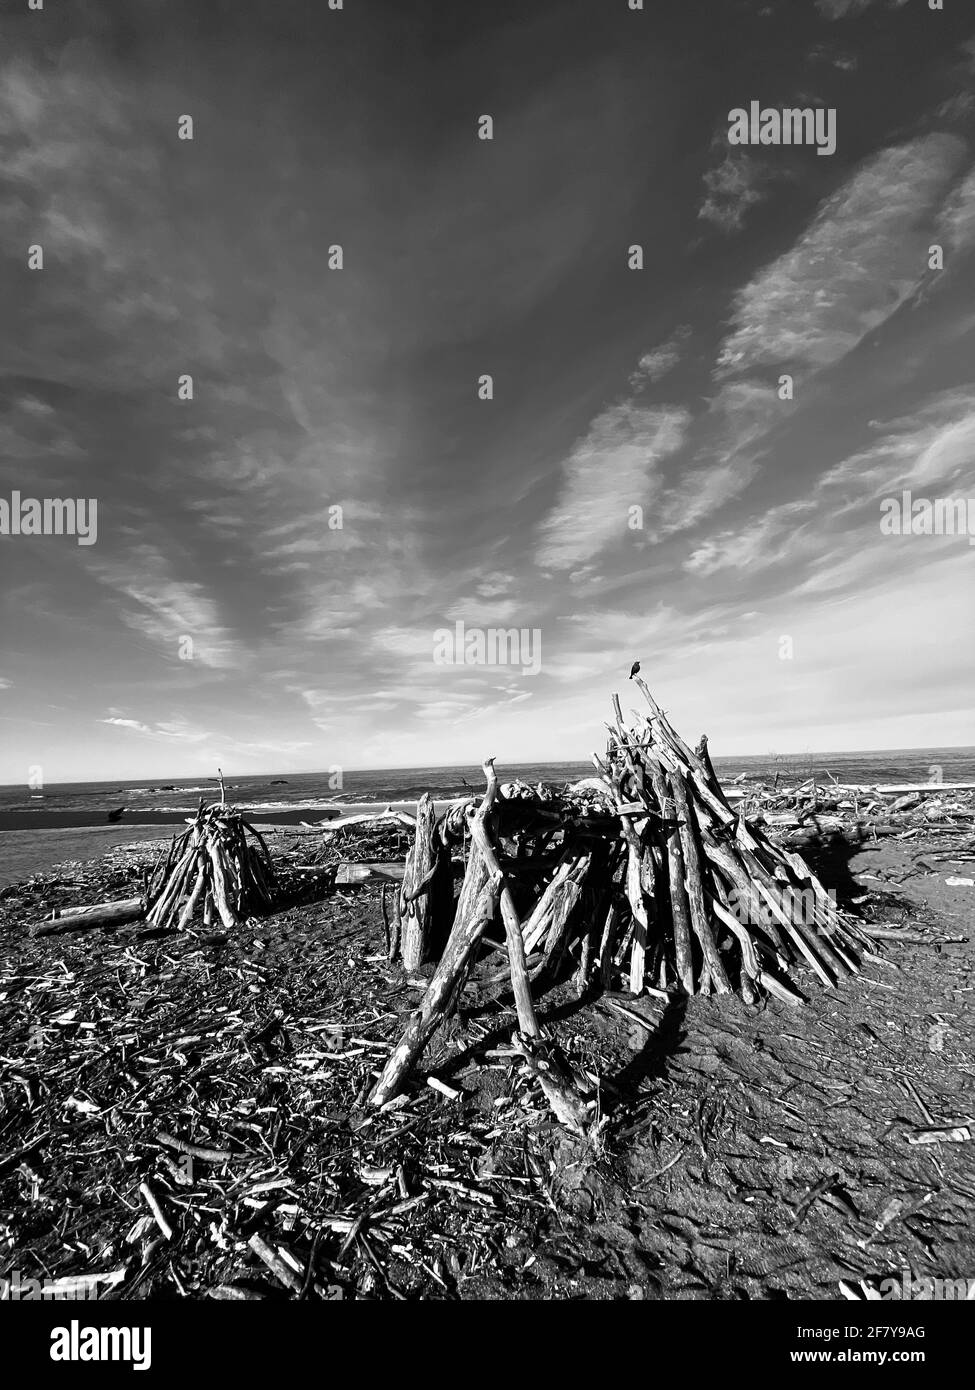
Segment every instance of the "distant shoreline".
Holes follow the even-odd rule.
[[[0,832],[76,830],[106,830],[133,831],[141,827],[180,826],[194,817],[197,808],[190,807],[167,810],[143,810],[133,806],[118,823],[108,823],[105,810],[56,811],[20,809],[0,812]],[[417,798],[408,797],[394,800],[326,802],[250,810],[245,805],[239,808],[251,823],[263,826],[287,826],[316,825],[348,815],[376,814],[388,809],[415,814]],[[975,789],[975,782],[847,783],[824,783],[818,784],[839,793],[898,795],[922,786],[933,793]],[[726,798],[734,802],[746,793],[737,787],[724,785]],[[438,812],[464,798],[441,797],[434,802]],[[802,782],[780,786],[780,792],[787,792],[801,786]],[[478,798],[481,792],[474,790],[471,795]]]
[[[117,823],[108,823],[105,810],[54,811],[40,810],[0,811],[0,831],[105,829],[134,830],[140,827],[183,825],[196,815],[196,807],[188,807],[162,811],[130,808]],[[313,824],[351,814],[369,814],[391,809],[415,812],[416,797],[394,801],[368,802],[316,803],[312,805],[293,805],[253,811],[245,806],[238,807],[250,823],[263,826],[299,826],[307,821]],[[450,804],[450,798],[436,801],[438,807]]]

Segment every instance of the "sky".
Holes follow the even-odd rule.
[[[21,784],[39,766],[46,782],[356,768],[581,759],[603,745],[612,692],[636,704],[626,678],[633,659],[678,729],[720,755],[972,744],[975,548],[965,535],[884,534],[884,498],[975,498],[975,16],[950,0],[939,13],[917,0],[690,0],[633,11],[625,0],[348,0],[336,11],[324,0],[77,0],[70,6],[6,7],[0,26],[0,497],[96,499],[97,535],[0,535],[0,782]],[[836,149],[729,143],[729,112],[751,105],[835,109]],[[517,663],[443,664],[442,632],[524,629]]]

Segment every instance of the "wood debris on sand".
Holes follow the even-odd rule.
[[[243,875],[224,868],[224,896],[239,924],[202,923],[203,902],[177,931],[201,864],[191,826],[164,868],[122,851],[65,879],[22,884],[0,897],[0,1280],[37,1276],[54,1292],[83,1289],[109,1301],[162,1293],[230,1300],[544,1295],[568,1271],[597,1297],[596,1258],[650,1296],[666,1259],[668,1288],[707,1287],[710,1296],[758,1296],[809,1277],[834,1292],[847,1266],[867,1275],[865,1251],[917,1260],[957,1218],[952,1184],[965,1191],[971,1119],[942,1069],[967,1054],[956,1009],[926,1052],[923,1009],[900,1005],[900,994],[860,988],[879,927],[822,903],[800,935],[831,984],[829,1010],[793,1010],[766,980],[810,994],[826,981],[759,892],[752,923],[730,892],[743,869],[780,904],[813,883],[808,869],[769,832],[726,810],[703,749],[684,746],[655,705],[628,729],[616,713],[597,788],[557,790],[500,782],[489,762],[485,797],[435,816],[266,835],[275,880],[273,910],[246,904]],[[25,923],[85,903],[160,897],[192,846],[195,852],[158,923],[114,921],[98,934],[27,937]],[[616,1204],[640,1217],[640,1256],[620,1236],[608,1255],[590,1219]],[[377,1095],[404,1040],[439,999],[442,1013],[385,1096]],[[930,1108],[896,1127],[896,1088],[910,1071]],[[895,1220],[876,1228],[892,1174],[904,1195]],[[402,961],[403,928],[416,910],[419,963]],[[811,1124],[834,1146],[828,1158],[801,1146]],[[358,883],[340,883],[341,864],[372,866]],[[765,1181],[778,1189],[774,1204],[746,1206]],[[910,917],[907,936],[944,941]],[[836,1250],[827,1260],[815,1243],[828,1230]],[[855,1156],[870,1113],[871,1145]],[[697,931],[704,917],[716,955]]]

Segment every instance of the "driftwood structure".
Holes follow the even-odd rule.
[[[695,751],[682,741],[641,679],[636,681],[650,708],[627,726],[616,696],[605,756],[592,755],[598,776],[561,793],[517,784],[500,785],[492,757],[483,764],[487,785],[482,801],[453,807],[438,821],[427,797],[421,803],[399,903],[401,958],[410,971],[429,960],[438,961],[428,987],[371,1093],[370,1103],[380,1107],[396,1096],[438,1025],[453,1011],[485,936],[503,930],[507,965],[485,981],[511,988],[519,1026],[514,1040],[559,1118],[578,1133],[591,1127],[598,1105],[544,1040],[535,1012],[532,989],[572,973],[577,994],[622,982],[632,993],[737,994],[748,1004],[767,994],[788,1005],[803,1002],[795,972],[808,968],[827,989],[856,972],[870,941],[836,904],[798,854],[781,849],[733,808],[717,779],[703,737]],[[456,902],[444,889],[451,844],[466,844],[463,879]]]
[[[828,989],[857,971],[872,942],[835,902],[798,854],[772,842],[724,792],[711,765],[705,737],[693,750],[680,738],[642,680],[635,681],[649,708],[626,723],[616,695],[605,754],[592,756],[597,775],[564,790],[500,782],[491,757],[484,762],[485,795],[450,804],[439,816],[431,796],[420,797],[415,820],[393,810],[326,823],[325,841],[347,825],[384,819],[408,823],[414,834],[399,884],[387,865],[338,865],[345,883],[382,878],[389,959],[398,959],[409,974],[434,966],[425,991],[368,1098],[378,1108],[396,1097],[439,1025],[456,1009],[475,971],[480,991],[511,993],[518,1019],[514,1043],[560,1121],[581,1135],[598,1125],[598,1096],[543,1035],[533,1002],[541,989],[572,977],[577,996],[621,985],[635,996],[649,990],[659,997],[737,993],[748,1004],[769,995],[786,1005],[803,1002],[798,972],[808,970]],[[206,926],[217,912],[227,928],[274,906],[274,874],[266,843],[239,811],[221,803],[201,807],[147,886],[149,926],[186,928],[199,908]],[[393,887],[394,921],[387,920],[386,893]],[[71,929],[52,921],[43,931]],[[463,875],[455,897],[455,867]]]
[[[152,926],[185,928],[201,906],[204,925],[211,925],[215,911],[227,928],[238,927],[249,913],[267,910],[273,906],[274,872],[271,857],[263,838],[239,811],[220,802],[206,806],[202,801],[196,816],[189,823],[189,829],[172,842],[166,863],[153,875],[146,895],[150,905],[145,920]]]

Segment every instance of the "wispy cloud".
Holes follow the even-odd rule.
[[[641,408],[628,402],[609,408],[594,420],[587,434],[573,448],[562,469],[564,480],[557,503],[544,521],[536,554],[537,563],[543,568],[565,570],[595,557],[606,547],[625,537],[630,506],[648,506],[659,485],[659,464],[682,446],[690,416],[688,410],[679,407]]]
[[[965,151],[961,141],[952,136],[934,135],[887,150],[870,160],[822,207],[811,226],[790,250],[758,274],[735,296],[731,333],[725,338],[718,365],[725,375],[760,367],[791,367],[822,368],[836,362],[901,305],[926,272],[928,237],[933,218]]]
[[[775,165],[739,147],[728,147],[726,129],[716,137],[715,145],[721,156],[720,161],[704,173],[705,198],[698,211],[698,218],[713,225],[726,235],[740,231],[752,208],[769,198],[774,183],[794,178],[791,169],[781,162]]]
[[[816,8],[825,19],[832,20],[857,17],[875,4],[891,9],[898,9],[907,4],[907,0],[816,0]]]
[[[218,607],[202,584],[174,577],[167,557],[153,545],[142,545],[126,560],[92,562],[92,567],[103,583],[113,590],[120,602],[119,611],[122,621],[154,644],[160,654],[168,659],[190,661],[214,669],[229,669],[241,665],[245,659],[245,652],[220,619]]]
[[[112,714],[96,721],[100,723],[130,730],[156,739],[173,740],[194,744],[208,739],[212,736],[208,732],[195,729],[182,719],[174,719],[150,725],[140,720]]]
[[[634,371],[629,378],[629,386],[635,391],[647,384],[654,384],[674,369],[681,360],[692,331],[689,325],[682,325],[663,343],[642,355]]]

